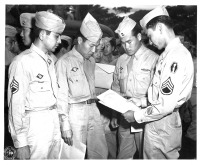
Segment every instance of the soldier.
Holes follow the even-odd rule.
[[[26,47],[30,47],[31,43],[33,42],[34,38],[33,30],[35,22],[35,13],[22,13],[20,16],[20,23],[22,27],[22,31],[20,35],[21,35],[22,39],[23,42]]]
[[[115,69],[114,76],[114,80],[111,88],[127,99],[132,101],[136,100],[140,100],[143,104],[140,106],[145,106],[143,102],[146,100],[147,95],[147,91],[154,74],[154,69],[158,59],[158,55],[154,52],[144,46],[141,41],[141,27],[133,20],[128,17],[124,17],[123,21],[119,25],[115,32],[117,33],[121,41],[123,47],[126,53],[120,56],[117,62]],[[135,124],[129,124],[121,115],[117,121],[117,117],[113,117],[111,123],[114,128],[118,126],[119,121],[118,137],[119,141],[119,152],[117,158],[120,159],[131,159],[135,156],[136,150],[138,150],[140,154],[142,150],[142,137],[143,125]],[[140,156],[141,159],[141,153]]]
[[[135,109],[135,112],[131,111],[124,112],[124,117],[128,122],[146,123],[145,127],[144,142],[144,150],[143,155],[145,159],[177,159],[179,156],[179,151],[181,147],[182,127],[179,111],[179,107],[190,98],[193,83],[194,71],[193,63],[191,55],[188,50],[184,47],[179,38],[175,36],[172,22],[167,11],[164,7],[158,7],[151,11],[143,17],[140,23],[149,38],[149,42],[159,49],[165,48],[164,52],[159,57],[154,76],[148,91],[148,103],[146,100],[147,108],[141,109],[142,108]],[[142,104],[138,100],[138,105]]]
[[[56,63],[58,83],[59,84],[58,97],[58,109],[63,113],[61,122],[62,136],[65,142],[69,145],[73,145],[73,141],[77,140],[87,145],[87,153],[86,158],[91,159],[107,159],[108,151],[105,136],[100,117],[100,113],[96,105],[95,84],[94,78],[95,62],[94,58],[92,57],[95,51],[95,48],[99,43],[102,36],[102,32],[97,22],[89,12],[84,19],[82,23],[80,28],[80,32],[77,37],[77,45],[74,46],[71,51],[62,56]]]
[[[53,52],[60,42],[60,35],[63,31],[65,27],[64,21],[56,15],[45,11],[36,12],[35,18],[36,22],[35,23],[35,40],[31,47],[15,57],[9,68],[9,83],[8,94],[9,116],[9,128],[15,148],[17,148],[17,159],[57,159],[60,149],[60,145],[61,135],[58,114],[56,106],[57,96],[57,81],[53,61],[48,52]]]

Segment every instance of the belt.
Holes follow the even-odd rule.
[[[123,97],[126,99],[130,99],[132,97],[126,96]]]
[[[74,103],[71,104],[89,104],[96,103],[97,99],[90,99],[85,101]]]
[[[25,110],[25,111],[30,113],[31,112],[37,112],[47,110],[52,110],[57,108],[57,105],[55,104],[49,107],[40,109],[32,110]]]
[[[47,108],[47,110],[52,110],[57,108],[57,105],[55,104]]]

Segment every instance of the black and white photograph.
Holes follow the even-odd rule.
[[[197,164],[198,151],[197,138],[197,33],[197,11],[199,6],[195,3],[171,3],[167,2],[153,3],[142,1],[138,4],[133,1],[124,0],[124,2],[111,1],[103,2],[97,0],[82,2],[73,1],[43,2],[30,2],[24,3],[14,2],[5,2],[1,6],[4,12],[1,28],[5,35],[5,51],[2,45],[4,56],[1,60],[5,66],[2,70],[3,79],[2,84],[2,103],[4,110],[2,115],[3,149],[2,157],[5,164],[9,160],[42,160],[47,159],[54,160],[58,159],[67,160],[129,160],[128,164],[132,160],[193,160]]]

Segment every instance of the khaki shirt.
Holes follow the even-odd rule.
[[[61,123],[62,127],[62,131],[68,130],[72,129],[70,128],[69,119],[69,108],[68,104],[77,103],[88,100],[89,99],[94,97],[95,93],[94,74],[95,62],[94,58],[90,58],[87,62],[87,68],[86,68],[90,73],[91,71],[90,76],[86,76],[83,66],[84,62],[84,58],[83,57],[80,53],[76,51],[75,46],[72,50],[65,54],[58,60],[56,64],[57,76],[59,86],[58,93],[58,104],[57,102],[59,114],[62,114],[62,121]]]
[[[176,38],[170,42],[165,49],[165,50],[160,56],[152,82],[148,90],[148,99],[151,105],[151,106],[141,110],[134,113],[135,118],[138,123],[147,122],[151,121],[158,120],[169,114],[173,112],[174,109],[179,107],[186,101],[190,98],[193,84],[194,68],[191,54],[181,43],[179,38]]]
[[[114,73],[114,80],[111,88],[118,93],[123,96],[127,96],[136,98],[141,99],[142,103],[144,99],[146,102],[146,96],[148,88],[153,77],[154,71],[155,66],[157,62],[159,56],[155,53],[149,49],[142,45],[141,46],[135,54],[134,57],[124,54],[120,56],[117,62]]]
[[[52,58],[39,49],[32,43],[31,48],[26,50],[19,55],[15,57],[10,65],[9,70],[9,79],[8,94],[9,116],[9,128],[16,148],[22,147],[27,145],[27,133],[29,124],[25,119],[26,114],[25,111],[38,111],[46,109],[57,103],[56,102],[57,92],[57,83],[54,65]],[[49,65],[48,58],[52,61]]]

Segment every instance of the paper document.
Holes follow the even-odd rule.
[[[111,87],[111,85],[113,81],[113,75],[115,68],[115,66],[114,65],[110,65],[106,64],[96,63],[95,72],[95,87],[103,88],[108,89],[112,88]]]
[[[138,108],[133,102],[127,101],[128,100],[124,98],[114,91],[110,89],[108,90],[107,91],[103,93],[96,97],[100,100],[99,102],[104,105],[108,107],[121,113],[124,113],[129,110],[134,110],[132,111],[138,110]]]
[[[86,149],[86,145],[82,143],[79,141],[73,139],[73,146],[69,146],[69,145],[65,143],[63,139],[61,139],[61,150],[59,156],[60,159],[84,159],[85,157]]]

